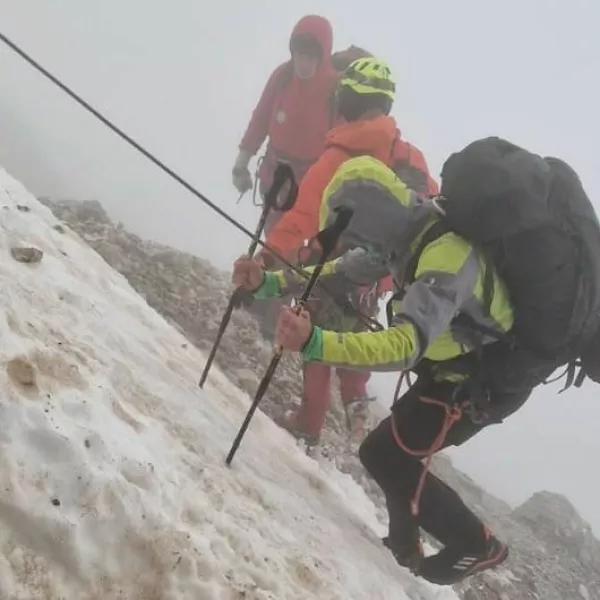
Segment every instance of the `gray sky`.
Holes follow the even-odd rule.
[[[238,207],[229,176],[237,144],[268,74],[287,54],[289,33],[296,19],[314,11],[332,19],[336,49],[355,43],[388,60],[399,82],[394,113],[405,136],[424,150],[433,173],[437,174],[446,155],[478,137],[495,133],[543,154],[555,154],[570,162],[579,172],[593,200],[600,192],[599,45],[597,33],[600,11],[597,0],[506,0],[500,3],[465,0],[395,3],[388,0],[282,2],[275,0],[225,0],[209,5],[199,0],[172,0],[168,3],[143,0],[0,0],[0,30],[9,36],[222,207],[252,227],[257,214],[247,201]],[[227,267],[247,244],[246,239],[137,154],[14,55],[0,47],[0,162],[37,194],[101,200],[111,215],[138,233],[212,259],[218,266]],[[533,399],[504,425],[489,430],[454,454],[456,463],[496,494],[516,504],[541,487],[566,493],[600,532],[600,484],[594,459],[599,455],[600,387],[589,386],[557,396],[556,384],[539,390]],[[379,378],[376,387],[391,396],[389,378]]]

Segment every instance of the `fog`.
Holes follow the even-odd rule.
[[[389,62],[396,76],[398,93],[394,111],[405,137],[422,148],[435,175],[447,155],[475,138],[492,134],[504,136],[537,152],[558,155],[576,167],[593,199],[600,193],[599,110],[600,45],[597,36],[600,8],[597,1],[515,0],[493,3],[468,0],[393,3],[388,0],[290,3],[271,0],[204,2],[188,0],[157,2],[150,0],[0,0],[0,29],[101,111],[233,216],[252,228],[258,214],[246,197],[239,205],[229,175],[240,139],[252,109],[272,68],[287,58],[289,34],[298,17],[316,11],[332,20],[336,50],[357,43]],[[0,162],[38,195],[100,200],[111,216],[137,233],[211,259],[218,266],[227,268],[249,241],[126,144],[10,51],[0,46]],[[493,428],[452,454],[457,464],[492,492],[514,504],[522,501],[538,488],[564,492],[600,532],[600,488],[595,460],[599,454],[600,388],[592,386],[558,395],[557,384],[540,389],[529,403],[502,426]],[[379,377],[373,385],[387,404],[394,389],[389,377]]]

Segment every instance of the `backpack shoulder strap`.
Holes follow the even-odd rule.
[[[332,129],[336,123],[337,111],[336,95],[334,90],[329,96],[327,100],[328,120],[328,129]]]
[[[405,294],[406,287],[411,284],[414,280],[420,257],[425,248],[431,243],[446,233],[452,230],[441,220],[432,225],[423,235],[416,249],[412,254],[409,259],[404,270],[402,281],[395,282],[398,289],[386,303],[386,314],[388,326],[391,326],[393,314],[393,303],[402,300]]]
[[[401,134],[399,129],[396,130],[396,135],[393,140],[390,151],[390,158],[391,162],[399,161],[403,161],[410,162],[410,146],[401,138]]]
[[[411,284],[414,280],[420,258],[426,247],[434,241],[451,231],[450,227],[442,220],[440,220],[432,225],[423,235],[417,247],[408,261],[404,273],[404,284]]]
[[[408,283],[413,283],[420,258],[423,252],[428,245],[445,234],[453,231],[451,227],[442,220],[440,220],[429,228],[422,237],[415,251],[408,262],[406,267],[404,280]],[[483,305],[485,313],[489,316],[493,299],[494,283],[494,271],[492,265],[492,261],[487,257],[485,252],[483,252],[486,262],[483,284]]]
[[[396,174],[408,187],[412,189],[420,196],[426,197],[429,196],[429,174],[426,165],[423,164],[422,155],[409,143],[401,139],[399,130],[391,148],[389,164],[392,169]]]

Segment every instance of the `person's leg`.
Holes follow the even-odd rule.
[[[415,538],[410,532],[420,525],[444,545],[452,544],[459,540],[478,540],[482,534],[482,524],[464,504],[454,491],[431,473],[427,474],[420,500],[419,520],[411,516],[411,503],[415,495],[423,470],[422,459],[431,448],[442,429],[445,415],[443,408],[422,402],[418,385],[414,385],[395,405],[391,416],[384,420],[365,440],[359,450],[362,463],[385,493],[388,505],[391,509],[389,537],[391,541],[397,540],[399,547]],[[444,446],[452,443],[451,439],[461,433],[464,439],[469,435],[470,424],[464,421],[455,425],[456,431],[448,434]],[[414,456],[406,450],[421,451],[419,456]],[[405,449],[399,445],[398,439],[405,445]],[[473,434],[478,430],[473,425]]]
[[[364,436],[369,416],[369,410],[368,403],[374,399],[368,396],[367,386],[371,373],[367,371],[359,371],[341,368],[337,368],[336,373],[340,383],[340,393],[346,416],[347,426],[351,437],[360,439]]]
[[[473,423],[467,415],[463,413],[459,420],[453,423],[442,441],[438,439],[444,427],[444,422],[447,416],[444,406],[434,402],[450,403],[456,388],[451,384],[434,384],[421,386],[417,383],[407,394],[407,401],[401,399],[392,409],[389,432],[398,452],[412,459],[406,482],[409,494],[408,501],[412,503],[424,468],[422,461],[432,450],[436,451],[452,445],[461,445],[481,430],[482,426]],[[465,504],[455,491],[431,472],[427,472],[418,504],[419,511],[418,522],[421,527],[445,546],[454,545],[472,546],[482,541],[484,525]],[[420,452],[418,457],[412,456],[407,450]]]
[[[355,399],[362,399],[368,397],[367,390],[367,384],[371,376],[370,371],[361,371],[342,368],[337,368],[336,373],[339,379],[341,396],[344,403],[349,403]]]
[[[431,473],[426,474],[419,505],[418,517],[413,516],[411,508],[424,468],[419,457],[412,455],[410,451],[421,451],[424,455],[430,450],[442,430],[446,413],[443,407],[423,401],[426,390],[428,398],[436,394],[440,400],[451,397],[452,386],[439,386],[435,389],[423,389],[417,384],[394,406],[392,415],[383,421],[365,440],[360,449],[360,460],[385,493],[389,514],[389,535],[386,542],[400,564],[415,568],[415,556],[418,551],[419,525],[446,547],[439,555],[419,561],[418,573],[429,580],[444,583],[451,579],[457,580],[473,572],[475,567],[488,568],[482,566],[487,560],[492,567],[505,558],[505,545],[494,549],[493,560],[489,560],[488,549],[490,538],[484,525],[464,503],[456,492]],[[449,432],[441,446],[463,443],[481,429],[464,415]],[[473,564],[460,563],[463,559]]]
[[[308,445],[314,445],[318,443],[330,404],[331,386],[331,367],[322,363],[310,362],[303,365],[303,381],[304,385],[302,401],[298,411],[290,416],[287,422],[287,428],[297,437],[305,439]]]
[[[359,448],[359,457],[362,464],[384,493],[389,517],[389,530],[386,542],[402,566],[413,567],[420,557],[420,534],[418,521],[410,514],[410,499],[413,492],[410,480],[418,477],[419,461],[405,453],[400,452],[392,434],[391,417],[387,417],[373,430],[368,435]]]

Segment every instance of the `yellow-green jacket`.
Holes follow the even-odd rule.
[[[454,326],[454,318],[463,312],[484,329],[502,333],[509,331],[513,324],[512,309],[505,286],[494,272],[489,315],[482,299],[486,266],[484,256],[466,240],[451,232],[446,233],[425,246],[418,260],[413,281],[404,281],[407,262],[414,253],[425,232],[441,218],[433,202],[419,202],[415,195],[381,162],[366,156],[347,160],[338,170],[324,193],[321,210],[321,227],[326,226],[333,217],[334,208],[347,205],[355,211],[345,235],[344,243],[355,248],[340,258],[325,265],[322,277],[343,276],[360,285],[371,284],[391,272],[398,289],[405,288],[405,293],[400,303],[394,307],[394,316],[389,328],[381,332],[339,333],[315,327],[303,351],[305,360],[372,371],[391,371],[412,369],[423,358],[439,363],[458,357],[474,350],[477,344],[494,342],[498,338],[476,331],[467,332]],[[289,271],[265,273],[263,285],[254,293],[257,298],[272,297],[301,287],[303,278]]]

